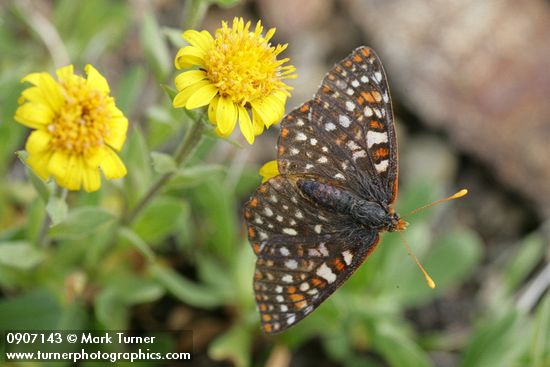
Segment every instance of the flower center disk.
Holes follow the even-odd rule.
[[[105,139],[108,135],[108,121],[112,118],[107,105],[112,97],[106,96],[98,90],[92,89],[86,85],[86,81],[81,77],[71,83],[61,83],[62,93],[65,98],[65,104],[47,127],[52,137],[51,144],[54,149],[64,151],[69,154],[86,155],[92,153],[105,144]]]

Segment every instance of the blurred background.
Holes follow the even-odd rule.
[[[193,360],[183,366],[550,366],[550,224],[550,2],[541,0],[451,0],[435,2],[426,0],[300,0],[135,1],[5,0],[0,2],[0,177],[0,280],[0,329],[119,329],[141,334],[162,330],[193,330]],[[125,201],[134,204],[158,174],[151,166],[151,152],[171,152],[187,127],[186,114],[174,110],[161,85],[173,86],[173,58],[183,42],[179,34],[186,26],[212,31],[237,15],[278,29],[272,43],[289,43],[286,55],[297,68],[298,78],[289,83],[295,88],[286,111],[311,98],[327,70],[361,44],[374,48],[384,63],[393,98],[400,152],[400,187],[397,209],[401,214],[466,187],[470,195],[412,216],[405,236],[439,287],[430,290],[396,234],[385,234],[378,249],[354,276],[313,314],[286,333],[271,337],[261,334],[252,288],[254,257],[245,235],[241,207],[261,181],[256,170],[274,156],[279,127],[273,127],[250,147],[237,132],[230,142],[209,136],[200,144],[187,169],[179,173],[134,223],[127,235],[112,240],[114,217]],[[122,156],[130,174],[122,182],[110,183],[97,194],[72,193],[67,197],[71,216],[48,231],[52,242],[48,248],[34,246],[46,211],[45,204],[15,152],[22,149],[29,130],[13,121],[23,75],[36,71],[49,71],[71,62],[79,72],[89,62],[107,77],[118,106],[130,120],[130,129]],[[106,213],[90,222],[87,209],[100,206]],[[169,340],[172,350],[188,351],[191,346]]]

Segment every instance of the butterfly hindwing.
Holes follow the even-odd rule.
[[[282,176],[276,176],[263,184],[245,207],[245,215],[249,224],[248,232],[250,241],[257,256],[254,288],[264,331],[268,333],[280,332],[291,326],[309,314],[327,298],[355,271],[377,244],[378,240],[378,232],[360,228],[343,216],[329,212],[317,206],[303,196],[292,180]]]

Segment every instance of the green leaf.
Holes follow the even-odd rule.
[[[169,197],[161,196],[155,198],[143,211],[136,219],[132,227],[135,232],[147,243],[157,243],[177,229],[181,219],[185,217],[188,211],[188,207],[185,202]]]
[[[528,365],[535,367],[544,367],[550,365],[550,292],[544,298],[536,310],[535,323],[532,341],[531,340],[530,351],[531,363]]]
[[[52,196],[48,201],[46,206],[46,210],[51,220],[52,225],[56,225],[60,223],[66,219],[68,214],[68,208],[67,204],[64,199],[54,196]]]
[[[184,302],[192,306],[207,308],[211,308],[219,306],[223,304],[224,300],[220,292],[213,288],[204,286],[191,281],[167,267],[159,264],[156,264],[148,268],[153,277],[169,292],[174,296]]]
[[[145,56],[152,68],[156,78],[157,82],[161,83],[165,81],[170,72],[171,66],[170,54],[165,40],[160,30],[154,14],[147,12],[144,17],[141,37]]]
[[[47,203],[49,199],[51,192],[50,188],[47,184],[46,182],[45,182],[37,176],[36,176],[30,167],[28,167],[27,170],[27,175],[30,181],[41,199],[44,203]]]
[[[127,113],[131,113],[135,109],[139,96],[143,91],[146,79],[146,74],[143,66],[139,65],[131,68],[123,74],[123,79],[118,84],[116,91],[116,104],[119,109]]]
[[[59,324],[62,314],[62,310],[56,297],[52,294],[44,290],[31,290],[17,297],[5,298],[0,301],[0,324],[3,330],[55,330]]]
[[[230,7],[240,3],[240,0],[212,0],[210,1],[224,7]]]
[[[102,226],[115,220],[115,216],[110,212],[102,208],[96,207],[81,207],[75,209],[69,213],[66,219],[62,222],[50,228],[49,234],[52,238],[63,239],[75,239],[82,238],[95,232]]]
[[[11,267],[23,270],[27,270],[35,266],[42,261],[44,255],[42,251],[28,243],[23,241],[16,241],[12,242],[0,242],[0,264]]]
[[[177,170],[177,165],[173,157],[167,154],[153,151],[151,155],[153,167],[157,173],[162,174],[173,172]]]
[[[110,329],[118,329],[122,330],[127,328],[129,313],[128,306],[120,297],[116,288],[117,287],[107,286],[101,290],[94,300],[94,308],[97,319],[106,327]]]
[[[143,239],[133,231],[126,227],[120,228],[118,233],[121,239],[125,239],[131,244],[139,251],[150,261],[155,261],[155,254],[153,251]]]
[[[161,86],[167,95],[170,99],[171,102],[174,99],[178,93],[178,91],[174,88],[168,85],[164,84],[161,85]]]
[[[519,285],[520,286],[525,279],[533,270],[536,267],[544,253],[545,249],[545,244],[543,238],[537,234],[533,234],[522,241],[512,257],[510,262],[502,272],[504,280],[509,292],[513,293]]]
[[[124,161],[128,168],[128,174],[124,182],[126,189],[126,195],[129,205],[133,206],[138,199],[144,194],[151,184],[152,178],[152,172],[150,162],[150,153],[145,139],[139,127],[134,126],[128,137],[122,156]]]
[[[461,367],[474,367],[497,366],[501,367],[522,365],[518,361],[529,340],[528,336],[531,329],[531,325],[527,319],[516,310],[512,310],[487,321],[475,330],[472,336],[470,336],[468,345],[464,353],[463,358],[460,364]]]
[[[376,336],[372,340],[374,348],[381,353],[391,366],[400,367],[417,367],[430,366],[429,358],[423,350],[407,336],[405,330],[390,323],[382,322],[377,325]]]
[[[201,164],[191,167],[186,167],[178,170],[176,174],[172,177],[168,185],[168,187],[173,189],[178,188],[187,188],[196,186],[206,180],[211,180],[213,175],[216,175],[225,172],[226,168],[220,165],[216,164]]]
[[[234,366],[241,367],[245,367],[250,365],[250,357],[251,353],[250,349],[252,340],[251,339],[252,334],[242,325],[236,325],[224,334],[214,340],[209,347],[208,352],[209,357],[216,361],[230,360]]]

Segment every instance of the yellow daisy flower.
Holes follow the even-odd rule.
[[[276,160],[271,160],[266,163],[260,168],[259,173],[262,177],[262,183],[266,182],[268,180],[273,177],[277,176],[280,174],[278,170],[278,165]]]
[[[99,190],[101,183],[99,167],[108,180],[126,176],[126,167],[115,152],[120,150],[125,142],[128,125],[128,121],[121,111],[116,107],[106,79],[91,65],[86,66],[87,79],[73,73],[73,66],[69,65],[57,70],[57,82],[49,73],[32,73],[23,78],[21,82],[28,82],[34,85],[21,92],[20,105],[15,114],[16,121],[35,130],[30,134],[25,147],[28,153],[27,163],[39,177],[46,181],[52,175],[59,185],[70,190],[80,190],[82,185],[85,191],[89,192]]]
[[[208,105],[209,120],[215,125],[217,134],[224,137],[230,135],[234,129],[238,119],[240,130],[248,142],[252,145],[255,136],[261,134],[263,130],[280,121],[283,117],[285,104],[292,88],[285,84],[282,79],[296,78],[294,65],[282,66],[290,59],[277,60],[277,56],[286,49],[287,44],[272,47],[269,41],[275,32],[274,27],[263,36],[263,26],[258,21],[254,31],[250,30],[251,22],[244,23],[243,18],[235,18],[230,28],[226,22],[222,22],[222,27],[216,30],[214,38],[208,31],[189,30],[183,33],[183,37],[190,45],[179,50],[175,59],[176,69],[193,68],[178,75],[175,80],[176,87],[179,92],[173,100],[173,106],[193,109]]]

